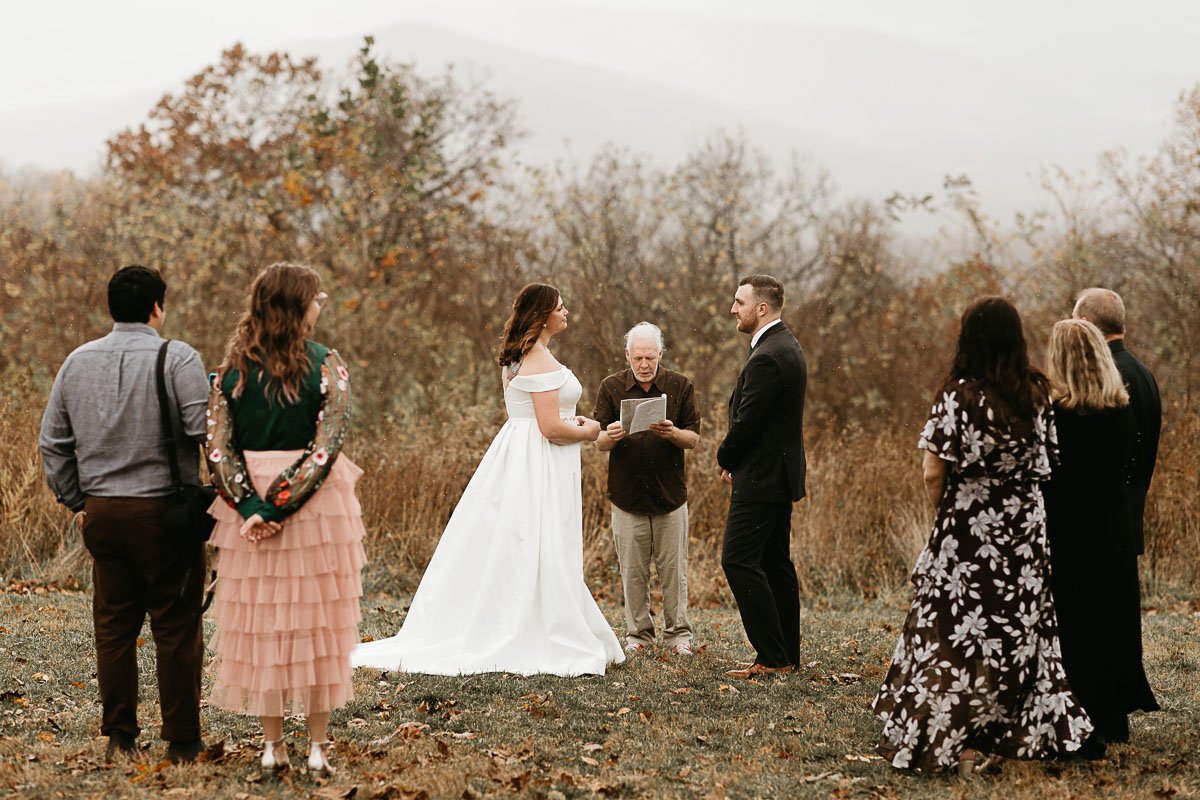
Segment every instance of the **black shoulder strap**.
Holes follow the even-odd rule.
[[[158,354],[156,368],[156,381],[163,440],[171,474],[172,486],[176,488],[182,485],[181,475],[175,445],[175,440],[170,410],[171,406],[166,388],[165,371],[165,366],[170,339],[162,343]]]

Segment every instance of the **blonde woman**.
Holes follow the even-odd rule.
[[[362,471],[340,453],[350,416],[349,374],[337,352],[309,340],[325,299],[317,274],[307,267],[277,263],[261,272],[251,286],[248,306],[229,343],[224,363],[214,381],[209,406],[207,457],[222,498],[211,509],[218,522],[211,541],[218,549],[219,576],[214,608],[218,631],[218,668],[210,702],[227,710],[260,716],[263,729],[262,771],[271,775],[290,766],[283,738],[283,716],[306,714],[310,745],[307,768],[318,775],[332,773],[327,754],[329,712],[351,699],[350,652],[357,643],[364,529],[353,486]]]
[[[1100,329],[1086,320],[1074,319],[1055,323],[1046,356],[1059,440],[1060,460],[1044,490],[1052,561],[1051,579],[1064,665],[1070,685],[1097,728],[1084,750],[1089,757],[1103,756],[1107,738],[1127,730],[1127,714],[1136,710],[1152,711],[1158,708],[1142,664],[1137,550],[1131,513],[1130,478],[1137,441],[1137,425],[1124,384]]]

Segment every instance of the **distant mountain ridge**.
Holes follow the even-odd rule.
[[[716,130],[739,131],[781,165],[795,152],[827,168],[843,194],[881,199],[894,191],[921,193],[938,189],[945,174],[967,173],[974,179],[987,209],[1000,216],[1033,204],[1039,170],[1050,165],[1089,166],[1103,149],[1125,145],[1136,151],[1148,149],[1166,127],[1171,102],[1187,81],[1176,71],[1166,70],[1152,80],[1157,95],[1146,95],[1144,74],[1113,70],[1104,81],[1084,81],[1076,58],[1036,76],[1035,67],[984,53],[972,57],[880,33],[848,28],[814,28],[752,21],[728,22],[685,15],[659,15],[631,27],[617,15],[575,10],[581,15],[558,49],[572,45],[571,31],[587,25],[593,50],[586,50],[581,37],[577,59],[539,55],[427,24],[405,23],[374,31],[377,53],[396,61],[414,61],[422,72],[437,72],[453,62],[465,73],[482,70],[493,93],[515,99],[528,138],[518,144],[522,159],[533,162],[586,161],[605,142],[627,147],[665,165],[676,162]],[[162,92],[176,90],[177,83],[119,99],[0,112],[0,163],[86,171],[100,164],[104,140],[121,128],[141,122]],[[285,48],[294,55],[316,55],[325,71],[345,68],[361,44],[361,36],[297,42]],[[669,30],[674,44],[696,50],[681,71],[677,51],[663,46],[663,30]],[[595,50],[596,42],[612,42],[612,52]]]

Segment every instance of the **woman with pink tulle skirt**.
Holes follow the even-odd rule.
[[[264,774],[274,774],[290,766],[283,736],[283,716],[306,715],[310,745],[307,767],[311,773],[330,775],[327,728],[330,713],[352,697],[350,653],[357,643],[364,529],[354,487],[361,472],[341,451],[350,418],[349,373],[337,352],[309,340],[325,299],[317,273],[306,267],[279,263],[261,272],[252,284],[248,306],[229,342],[224,362],[214,379],[208,412],[207,459],[221,497],[209,511],[218,520],[211,542],[218,550],[214,614],[218,628],[216,674],[210,702],[220,708],[261,717],[264,742],[261,765]]]

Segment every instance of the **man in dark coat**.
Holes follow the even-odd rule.
[[[1126,312],[1122,298],[1116,292],[1102,288],[1089,288],[1079,294],[1072,317],[1086,320],[1097,326],[1104,335],[1130,397],[1130,405],[1137,424],[1137,444],[1128,480],[1132,546],[1137,555],[1144,553],[1144,508],[1156,461],[1161,427],[1161,401],[1158,385],[1151,371],[1124,346]],[[1130,740],[1127,715],[1119,715],[1104,724],[1102,732],[1109,742],[1125,742]],[[1140,651],[1137,655],[1140,664]]]
[[[750,352],[729,403],[729,430],[716,453],[723,480],[733,488],[722,550],[722,565],[736,601],[748,637],[757,654],[753,663],[726,673],[736,678],[792,671],[799,660],[799,604],[798,581],[790,553],[790,527],[792,504],[805,496],[805,456],[802,431],[807,371],[804,354],[797,340],[780,319],[784,296],[783,284],[769,275],[753,275],[740,281],[731,311],[737,320],[738,330],[751,336]]]
[[[1101,288],[1089,288],[1080,293],[1073,312],[1075,318],[1084,319],[1096,325],[1105,336],[1117,367],[1129,392],[1131,407],[1137,421],[1138,438],[1131,484],[1131,505],[1134,545],[1138,554],[1144,553],[1144,507],[1156,462],[1161,426],[1161,402],[1158,384],[1150,370],[1124,346],[1125,309],[1122,299],[1116,292]]]

